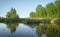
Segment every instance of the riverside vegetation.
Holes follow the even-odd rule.
[[[17,14],[15,8],[11,8],[11,10],[7,12],[6,18],[3,17],[0,17],[0,21],[1,23],[6,23],[9,29],[10,28],[11,32],[14,32],[16,28],[15,27],[17,27],[18,25],[16,25],[14,26],[14,24],[13,24],[13,26],[12,25],[8,25],[8,23],[17,23],[18,24],[18,23],[25,23],[25,24],[29,24],[30,27],[32,27],[32,28],[36,28],[36,31],[38,33],[38,35],[46,34],[46,37],[60,37],[60,0],[57,0],[53,3],[53,2],[49,3],[44,8],[42,5],[39,5],[36,7],[36,11],[34,12],[33,11],[30,13],[30,18],[20,18]],[[51,22],[55,22],[51,24]],[[41,23],[43,23],[42,25]],[[45,23],[47,23],[45,24]],[[35,24],[37,24],[35,25]],[[11,27],[13,27],[11,28]],[[14,28],[12,29],[12,28]],[[11,27],[10,26],[11,26]],[[13,30],[14,29],[14,30]]]

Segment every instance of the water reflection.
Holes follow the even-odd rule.
[[[60,26],[56,24],[43,24],[43,23],[40,23],[40,24],[20,24],[20,23],[7,23],[4,25],[5,27],[3,27],[3,24],[0,24],[0,37],[1,35],[3,36],[4,35],[4,36],[8,36],[8,37],[11,36],[11,37],[15,37],[16,36],[16,37],[27,37],[28,36],[29,37],[30,36],[30,37],[60,37]],[[1,29],[4,28],[4,30]],[[5,28],[5,27],[7,27],[7,28]],[[8,31],[8,29],[10,30]],[[9,33],[9,31],[11,32]],[[4,35],[6,33],[6,35]],[[2,32],[2,31],[4,31]],[[11,35],[10,34],[11,33]],[[9,34],[7,35],[7,34]],[[6,25],[6,26],[5,25]],[[7,29],[7,30],[6,29]],[[4,32],[5,31],[5,32]],[[14,34],[13,33],[14,33]],[[12,34],[13,34],[13,35]]]
[[[25,24],[21,23],[3,23],[5,24],[1,23],[0,26],[0,37],[38,37],[37,33],[36,35],[36,31],[37,30],[33,29]],[[4,27],[4,31],[3,29]]]
[[[56,24],[40,24],[38,25],[29,25],[30,27],[35,28],[36,28],[36,33],[39,34],[37,35],[41,37],[42,35],[46,35],[43,37],[60,37],[60,26]]]
[[[6,23],[7,28],[9,29],[11,33],[15,33],[17,26],[18,28],[18,23]]]

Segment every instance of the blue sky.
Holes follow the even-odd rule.
[[[5,17],[5,16],[10,9],[12,7],[16,9],[17,13],[18,14],[20,18],[28,18],[30,14],[31,11],[35,11],[35,10],[37,6],[37,5],[41,4],[40,5],[44,6],[48,3],[50,2],[54,2],[56,0],[0,0],[0,16]]]

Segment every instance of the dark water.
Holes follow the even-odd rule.
[[[29,24],[17,23],[0,23],[0,37],[60,37],[60,26],[55,24],[42,24],[36,25],[38,24]]]

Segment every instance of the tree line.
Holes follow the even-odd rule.
[[[53,19],[60,18],[60,0],[55,0],[57,1],[53,2],[48,3],[44,8],[42,5],[38,5],[36,8],[36,11],[34,13],[33,10],[30,14],[30,18],[28,19],[32,18],[36,18],[39,19],[40,18]],[[6,17],[7,18],[1,17],[0,18],[0,22],[6,21],[13,22],[17,21],[18,22],[25,20],[26,19],[21,19],[18,15],[15,9],[16,8],[11,8],[10,11],[7,12]]]
[[[56,0],[56,1],[48,3],[44,8],[42,5],[38,5],[36,8],[36,11],[34,13],[33,10],[30,14],[30,18],[45,18],[49,19],[60,18],[60,0]]]

